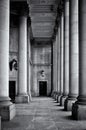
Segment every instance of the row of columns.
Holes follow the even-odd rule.
[[[57,62],[58,70],[57,68],[57,73],[60,73],[60,78],[59,80],[59,75],[57,80],[58,82],[57,88],[59,87],[60,87],[60,96],[59,95],[55,96],[57,101],[58,102],[59,102],[61,106],[64,106],[64,110],[68,111],[72,111],[72,117],[75,119],[80,119],[78,120],[85,119],[86,119],[86,112],[85,114],[86,108],[86,73],[85,75],[86,69],[86,59],[85,61],[86,55],[86,32],[85,34],[86,30],[86,1],[84,0],[65,0],[64,3],[64,8],[61,14],[61,19],[59,23],[58,31],[56,35],[58,35],[59,38],[59,29],[61,34],[60,39],[57,40],[58,48],[57,48],[60,53],[60,59],[59,61],[59,56],[58,54]],[[59,91],[57,89],[57,95]],[[60,49],[59,46],[59,42],[60,44]],[[59,96],[60,97],[60,101],[59,98]],[[60,85],[59,83],[60,81]]]
[[[9,31],[10,25],[9,27],[10,15],[10,0],[1,0],[0,3],[0,116],[5,120],[10,120],[14,117],[16,113],[15,104],[14,104],[10,101],[11,99],[9,97]],[[29,101],[29,94],[27,93],[30,93],[29,84],[27,81],[27,75],[29,75],[29,66],[27,66],[27,63],[29,56],[27,58],[27,49],[29,52],[29,45],[27,44],[30,44],[30,38],[28,34],[27,36],[27,17],[24,13],[24,15],[21,15],[19,21],[19,48],[18,53],[19,51],[18,58],[19,62],[18,67],[18,95],[16,97],[16,102],[19,103],[28,103]],[[29,43],[28,40],[26,39],[29,39]],[[28,38],[26,37],[28,36]]]

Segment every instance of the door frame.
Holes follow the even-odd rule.
[[[38,96],[40,96],[39,93],[39,82],[47,82],[47,95],[48,93],[48,80],[44,80],[40,79],[39,81],[38,79]]]

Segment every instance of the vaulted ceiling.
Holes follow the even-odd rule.
[[[31,19],[32,34],[34,39],[51,39],[53,35],[54,31],[55,23],[57,14],[57,10],[58,4],[60,0],[27,0],[29,8],[29,15]],[[19,0],[12,0],[10,1],[18,1],[19,3]],[[27,1],[25,0],[20,0],[21,1]]]

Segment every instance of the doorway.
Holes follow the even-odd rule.
[[[12,102],[15,102],[15,96],[16,90],[15,85],[16,87],[16,81],[9,81],[9,97],[10,97]]]
[[[47,96],[47,81],[39,81],[39,96]]]

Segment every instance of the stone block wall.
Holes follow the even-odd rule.
[[[32,82],[32,89],[31,87],[32,96],[39,96],[39,82],[42,81],[46,81],[47,83],[47,96],[49,96],[51,92],[51,44],[47,45],[43,44],[45,45],[41,45],[41,42],[40,45],[32,45],[32,63],[33,67],[32,72],[33,77]],[[42,75],[42,70],[44,73],[44,75]]]

